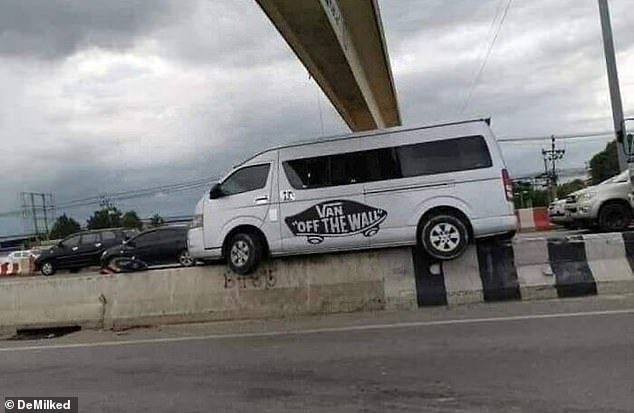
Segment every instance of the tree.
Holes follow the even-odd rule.
[[[557,187],[557,195],[558,199],[562,199],[566,197],[571,193],[577,191],[586,187],[586,185],[584,181],[580,179],[575,179],[575,180],[568,182],[562,184]]]
[[[613,176],[617,175],[620,171],[618,163],[617,146],[617,141],[612,141],[606,145],[605,149],[592,157],[590,161],[591,175],[591,180],[593,185],[597,184]]]
[[[122,227],[122,215],[121,211],[117,208],[113,206],[108,206],[94,212],[92,216],[88,219],[87,224],[87,229],[98,229],[118,227]]]
[[[135,228],[141,230],[143,226],[143,223],[134,210],[132,210],[125,212],[122,217],[121,222],[122,226],[126,228]]]
[[[79,223],[65,214],[61,215],[63,216],[58,217],[53,226],[50,232],[50,239],[61,239],[81,230]]]
[[[165,224],[165,222],[164,218],[157,213],[158,214],[154,214],[150,219],[150,226],[153,227],[157,227],[161,226]]]

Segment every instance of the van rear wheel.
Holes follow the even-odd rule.
[[[258,237],[251,233],[238,233],[231,238],[227,248],[226,253],[229,266],[232,271],[238,274],[243,275],[249,274],[255,271],[262,259],[263,253],[262,243]]]
[[[466,224],[459,218],[447,212],[431,216],[423,225],[419,234],[419,241],[422,245],[425,251],[433,258],[441,260],[451,260],[456,258],[463,254],[468,247],[469,239],[469,234]]]

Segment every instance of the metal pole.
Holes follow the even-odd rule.
[[[551,141],[552,171],[551,192],[552,200],[553,202],[556,198],[557,184],[556,163],[557,155],[556,157],[555,144],[555,137],[553,134],[551,137]]]
[[[42,206],[44,217],[44,221],[46,236],[48,239],[49,230],[48,226],[47,213],[46,198],[46,194],[42,193],[41,195],[40,193],[42,200]]]
[[[599,6],[605,55],[611,100],[613,119],[616,137],[618,143],[617,148],[619,168],[622,172],[628,168],[628,164],[623,145],[623,126],[624,120],[617,68],[611,23],[608,2],[607,0],[598,0]]]
[[[36,235],[39,235],[39,232],[37,222],[37,215],[35,205],[34,196],[35,194],[34,193],[30,193],[30,195],[31,207],[33,216],[34,230]]]

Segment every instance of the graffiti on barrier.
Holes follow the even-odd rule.
[[[241,276],[230,273],[224,273],[224,289],[231,289],[236,288],[243,289],[270,289],[276,286],[277,280],[274,274],[257,274],[246,276]]]

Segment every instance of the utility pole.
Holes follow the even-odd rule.
[[[33,220],[34,229],[35,233],[39,235],[38,223],[36,210],[34,198],[35,194],[34,193],[30,193],[30,197]]]
[[[43,194],[40,194],[42,201],[42,206],[44,221],[45,230],[45,234],[47,234],[47,238],[49,233],[48,220],[47,211],[46,198],[46,194],[42,193]]]
[[[556,165],[557,161],[562,159],[565,153],[565,149],[557,149],[555,143],[555,137],[553,134],[551,137],[551,149],[549,150],[542,149],[542,155],[544,160],[545,172],[549,182],[551,189],[551,193],[552,201],[554,201],[556,197],[557,185],[558,179]],[[548,162],[552,163],[550,171],[548,169]]]
[[[25,233],[48,237],[49,227],[48,218],[53,216],[54,212],[54,205],[53,194],[49,194],[34,192],[21,192],[22,206],[22,214],[24,222]]]
[[[614,126],[617,142],[617,148],[619,168],[622,172],[628,168],[628,161],[624,145],[624,119],[620,89],[615,54],[608,0],[598,0],[602,30],[604,49],[610,93]]]

